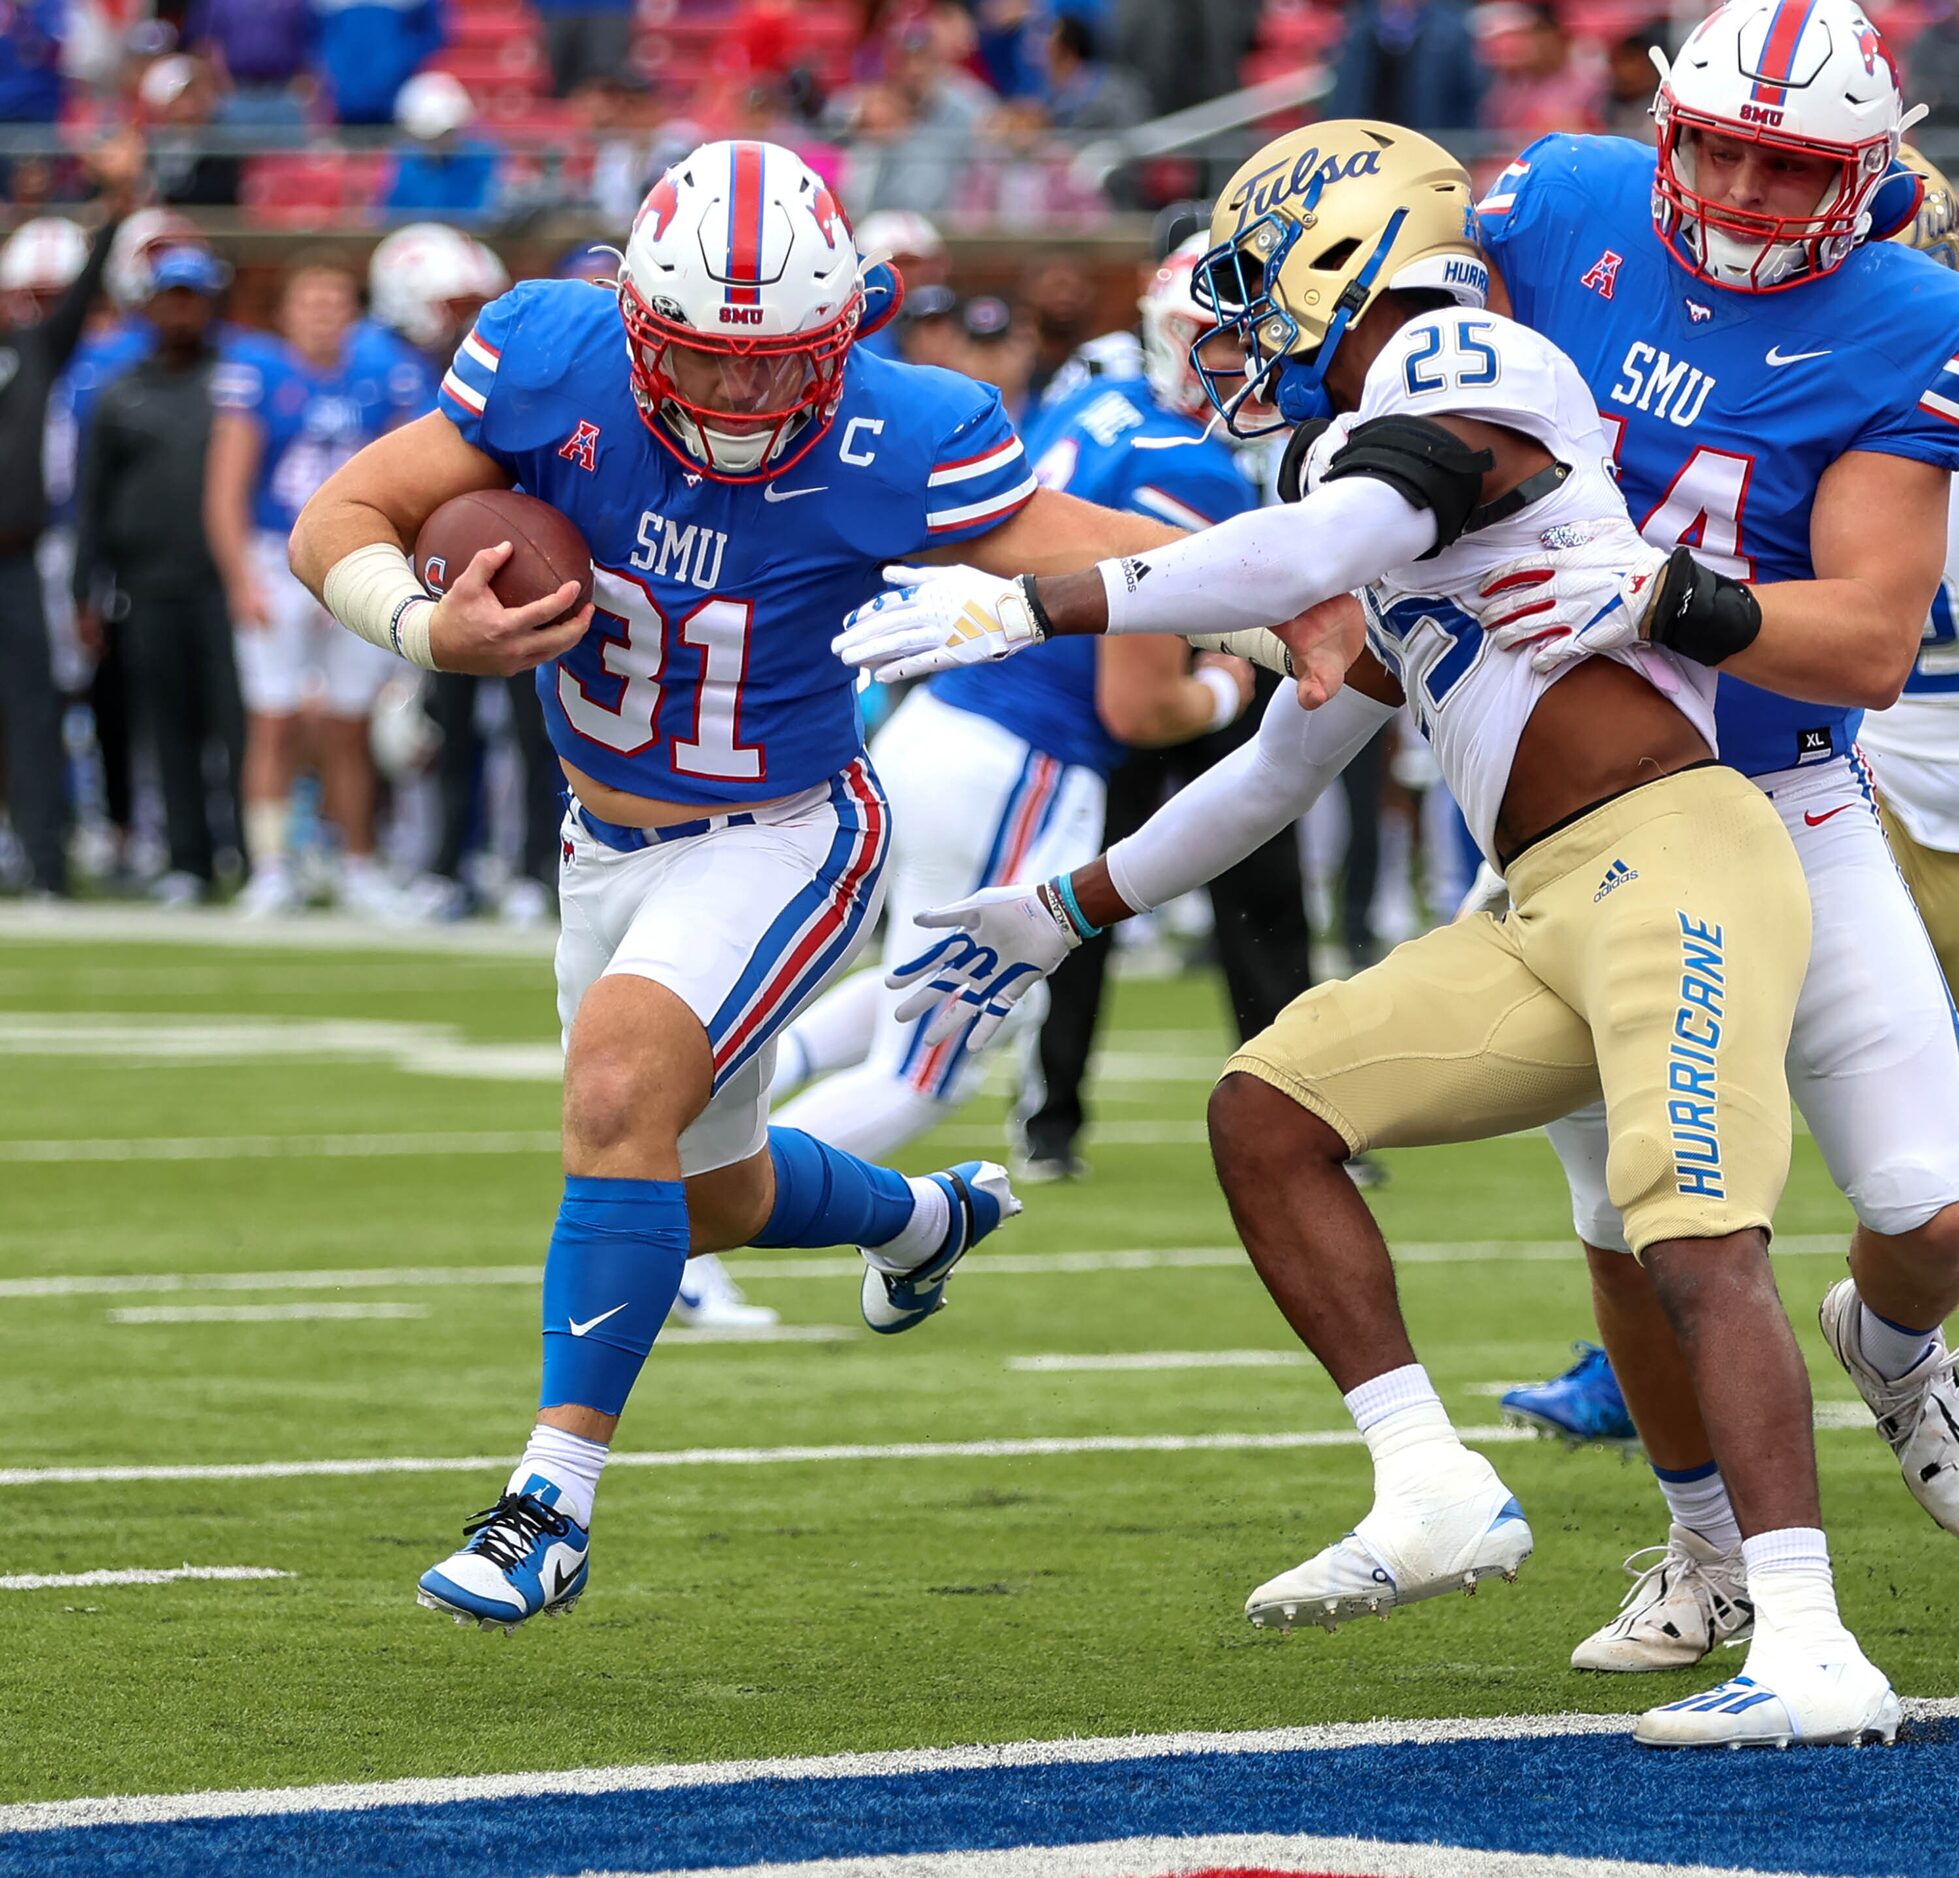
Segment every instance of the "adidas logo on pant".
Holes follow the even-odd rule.
[[[1617,887],[1639,878],[1637,871],[1632,869],[1621,859],[1614,859],[1594,896],[1594,904],[1601,901]]]

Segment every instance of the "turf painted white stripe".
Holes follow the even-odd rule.
[[[666,1791],[754,1782],[869,1778],[986,1768],[1120,1763],[1171,1756],[1271,1754],[1475,1740],[1525,1740],[1629,1733],[1630,1715],[1540,1714],[1505,1717],[1325,1724],[1285,1729],[1083,1738],[782,1759],[584,1769],[443,1778],[414,1778],[370,1783],[90,1798],[0,1806],[0,1832],[326,1812],[554,1795],[582,1796],[635,1791]],[[1906,1716],[1917,1721],[1959,1716],[1959,1699],[1904,1700]]]
[[[1311,1366],[1313,1359],[1303,1350],[1255,1350],[1125,1352],[1075,1355],[1051,1353],[1007,1357],[1005,1366],[1008,1370],[1035,1372],[1106,1372],[1273,1368]]]
[[[429,928],[391,927],[333,914],[308,914],[289,918],[246,921],[228,909],[162,909],[110,904],[38,906],[17,902],[0,907],[0,940],[67,946],[78,940],[179,945],[258,952],[402,953],[425,964],[437,953],[446,960],[459,955],[520,957],[549,960],[556,945],[556,928],[517,929],[489,921],[464,921],[431,932]]]
[[[77,1589],[120,1586],[150,1586],[189,1580],[204,1581],[250,1581],[288,1579],[297,1574],[279,1569],[251,1567],[199,1567],[187,1564],[173,1569],[105,1569],[63,1574],[20,1574],[0,1576],[0,1590],[11,1591],[69,1588]]]
[[[1366,1875],[1392,1872],[1399,1878],[1795,1878],[1739,1868],[1608,1860],[1306,1835],[1228,1834],[1103,1841],[1093,1844],[850,1858],[692,1870],[684,1878],[1138,1878],[1138,1874],[1261,1870]],[[683,1878],[671,1870],[636,1874],[586,1872],[579,1878]]]
[[[242,1159],[440,1157],[560,1152],[562,1138],[557,1130],[463,1131],[384,1134],[258,1135],[84,1139],[32,1139],[0,1141],[0,1162],[41,1163],[224,1161]]]
[[[62,1274],[0,1280],[0,1299],[186,1292],[269,1292],[399,1288],[403,1289],[535,1285],[542,1279],[540,1263],[497,1266],[400,1267],[217,1273]],[[1121,1272],[1249,1267],[1240,1247],[1220,1245],[1122,1248],[1042,1254],[980,1252],[961,1268],[961,1282],[987,1274],[1003,1277],[1058,1276]],[[1472,1240],[1397,1243],[1393,1256],[1403,1265],[1578,1260],[1576,1241]],[[862,1275],[862,1261],[853,1255],[806,1257],[755,1256],[730,1261],[730,1270],[747,1281],[851,1278]],[[1784,1256],[1841,1256],[1848,1235],[1779,1236],[1774,1250]]]
[[[112,1308],[105,1313],[107,1322],[126,1325],[206,1323],[277,1322],[324,1320],[418,1319],[429,1315],[428,1305],[400,1303],[318,1303],[306,1304],[219,1306],[153,1306]]]
[[[1346,1429],[1192,1435],[1041,1437],[962,1441],[613,1452],[607,1465],[612,1468],[710,1467],[892,1461],[987,1460],[1118,1453],[1186,1453],[1351,1447],[1362,1444],[1358,1431]],[[277,1479],[429,1474],[507,1469],[508,1455],[451,1457],[379,1457],[369,1459],[0,1469],[0,1487],[66,1484]],[[1532,1440],[1527,1431],[1499,1426],[1461,1429],[1462,1439],[1484,1443]]]

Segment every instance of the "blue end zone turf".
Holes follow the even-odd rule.
[[[1959,1791],[1959,1738],[1950,1722],[1920,1722],[1898,1749],[1669,1754],[1638,1749],[1622,1736],[1591,1736],[1251,1753],[1215,1753],[883,1775],[757,1780],[578,1796],[553,1795],[141,1825],[113,1825],[0,1835],[0,1873],[185,1878],[275,1871],[287,1878],[413,1873],[419,1878],[535,1878],[587,1870],[678,1871],[763,1862],[1074,1844],[1138,1835],[1314,1834],[1619,1860],[1897,1878],[1951,1878],[1955,1864],[1948,1818]]]

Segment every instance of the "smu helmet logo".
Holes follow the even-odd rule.
[[[1599,294],[1608,301],[1614,299],[1617,275],[1623,263],[1623,257],[1615,251],[1606,250],[1581,278],[1581,285]]]
[[[642,224],[652,217],[651,239],[657,240],[661,238],[678,207],[677,187],[671,174],[662,176],[647,194],[635,218],[633,229],[636,233]]]
[[[852,238],[849,222],[828,187],[819,183],[809,206],[828,247],[834,252],[839,235],[848,240]]]
[[[1878,60],[1882,60],[1889,72],[1893,86],[1902,91],[1902,82],[1898,69],[1885,41],[1873,26],[1865,23],[1860,25],[1855,37],[1856,47],[1862,55],[1867,75],[1875,76]]]
[[[579,420],[575,431],[560,447],[557,453],[561,459],[575,463],[587,473],[595,472],[595,452],[601,433],[599,427],[587,420]]]

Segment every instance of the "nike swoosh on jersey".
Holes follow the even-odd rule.
[[[581,1338],[600,1324],[627,1308],[630,1301],[625,1301],[620,1305],[583,1323],[573,1319],[568,1319],[570,1334],[575,1338]]]
[[[1837,806],[1819,815],[1805,811],[1803,819],[1808,827],[1816,827],[1851,808],[1856,807],[1855,803],[1846,803]]]
[[[1766,356],[1766,363],[1772,367],[1780,367],[1799,362],[1830,356],[1832,349],[1824,349],[1793,354],[1782,354],[1777,346],[1772,345]]]
[[[822,485],[799,488],[787,491],[779,491],[773,483],[764,485],[763,494],[765,502],[776,503],[811,494],[823,492],[828,486]]]

